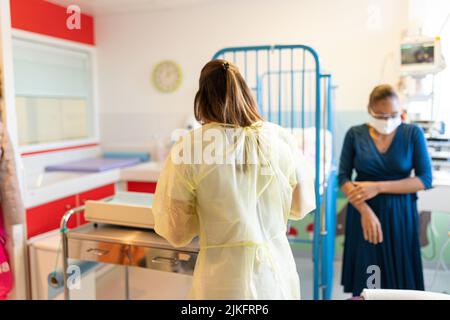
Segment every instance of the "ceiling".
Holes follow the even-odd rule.
[[[147,11],[154,11],[169,10],[198,5],[206,4],[216,2],[221,0],[46,0],[49,2],[64,6],[68,6],[73,4],[78,5],[81,9],[82,13],[85,13],[93,15],[105,15],[127,13],[133,13]]]

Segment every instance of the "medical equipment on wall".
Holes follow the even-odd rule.
[[[408,37],[404,39],[400,46],[401,52],[401,75],[411,76],[418,79],[429,74],[435,74],[443,70],[446,66],[444,58],[442,54],[441,47],[440,37],[431,38],[429,37],[418,36],[416,37]]]
[[[431,137],[443,135],[446,131],[446,124],[442,121],[419,120],[418,120],[413,121],[424,130],[425,135]]]
[[[420,34],[409,35],[404,38],[400,46],[400,71],[399,92],[404,101],[403,102],[409,117],[413,123],[426,121],[428,127],[440,126],[440,124],[435,122],[434,97],[435,75],[446,68],[446,63],[441,48],[441,40],[439,36],[435,37],[428,37]],[[436,131],[431,131],[432,136],[436,134]]]
[[[289,237],[290,243],[312,243],[312,257],[314,265],[314,299],[331,299],[333,276],[334,243],[336,212],[336,168],[333,154],[329,155],[327,150],[331,150],[333,126],[332,91],[332,76],[322,72],[318,55],[316,51],[310,47],[303,45],[264,45],[260,46],[232,47],[221,49],[214,55],[212,59],[225,59],[237,65],[249,86],[255,95],[260,113],[264,119],[278,124],[291,130],[298,140],[298,144],[304,154],[308,154],[315,167],[316,209],[314,215],[314,234],[313,239],[301,239],[297,237]],[[313,139],[308,138],[308,134],[312,135]]]
[[[430,156],[432,160],[433,169],[437,171],[441,170],[450,171],[450,138],[437,137],[435,138],[431,137],[427,139]]]

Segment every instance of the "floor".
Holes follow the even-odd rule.
[[[307,257],[297,257],[296,259],[297,269],[300,277],[301,289],[301,298],[305,300],[309,300],[313,299],[313,265],[311,259]],[[341,261],[335,261],[334,266],[333,287],[332,300],[343,300],[348,298],[352,295],[344,293],[340,283]]]
[[[182,299],[186,296],[191,284],[191,277],[172,273],[136,268],[129,268],[129,299]],[[102,276],[98,277],[96,283],[96,289],[97,299],[126,299],[125,280],[126,268],[116,266],[104,272]],[[313,298],[313,265],[310,257],[304,256],[300,256],[296,253],[296,261],[301,283],[301,293],[302,299],[309,300]],[[450,293],[450,271],[445,272],[441,271],[436,274],[431,265],[424,269],[424,273],[426,289],[430,291],[439,292]],[[350,294],[344,293],[340,284],[341,260],[336,260],[334,264],[334,275],[332,299],[337,300],[344,300],[350,298]]]
[[[433,265],[427,265],[424,269],[424,275],[425,287],[427,291],[437,292],[450,294],[450,271],[436,270]],[[296,257],[296,261],[301,283],[301,293],[302,299],[309,300],[313,298],[313,265],[310,258],[306,257]],[[341,259],[334,262],[333,290],[332,295],[332,300],[342,300],[350,298],[351,294],[343,292],[343,288],[340,284],[341,277],[342,263]]]

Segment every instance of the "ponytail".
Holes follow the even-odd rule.
[[[201,72],[199,83],[199,89],[195,97],[194,106],[194,112],[197,120],[201,122],[215,122],[234,125],[242,127],[249,126],[262,119],[258,112],[256,103],[248,86],[236,66],[222,59],[219,59],[208,62],[204,67]]]

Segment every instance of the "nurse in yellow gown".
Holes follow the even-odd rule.
[[[301,219],[315,208],[313,171],[304,160],[294,139],[286,130],[274,124],[262,121],[250,90],[236,67],[224,60],[213,60],[202,69],[199,88],[194,105],[196,118],[204,125],[200,128],[192,131],[173,146],[159,178],[153,204],[155,231],[176,247],[182,247],[190,243],[194,237],[199,236],[200,250],[196,264],[189,299],[300,299],[300,283],[294,258],[286,235],[288,219]]]

